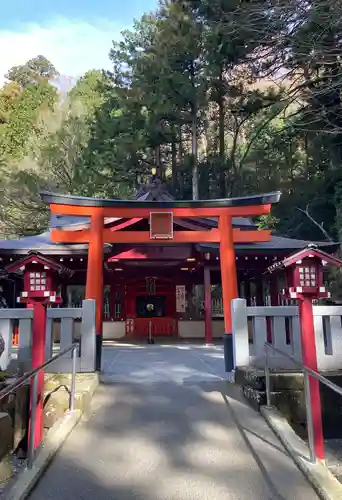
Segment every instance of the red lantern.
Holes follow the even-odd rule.
[[[301,336],[302,362],[305,367],[317,372],[317,356],[312,304],[313,299],[326,298],[330,296],[324,285],[323,274],[323,270],[325,266],[330,265],[337,267],[341,267],[342,261],[318,249],[316,245],[309,245],[308,247],[300,251],[269,267],[268,271],[272,273],[278,270],[284,270],[286,278],[286,287],[283,293],[284,298],[298,299],[299,303],[299,313]],[[315,454],[318,459],[324,460],[324,446],[322,425],[321,408],[319,385],[319,380],[309,376],[310,402],[312,417],[312,423]]]
[[[17,298],[18,302],[31,304],[37,302],[45,304],[53,303],[57,304],[61,303],[61,298],[58,290],[58,286],[56,278],[57,274],[67,273],[68,269],[52,260],[35,252],[31,252],[28,256],[14,263],[7,267],[7,273],[23,274],[24,278],[24,288],[19,297]]]
[[[286,287],[282,292],[283,298],[287,298],[296,299],[306,295],[312,299],[327,298],[331,296],[324,285],[324,266],[331,265],[338,267],[342,264],[340,260],[318,249],[316,245],[309,245],[308,247],[287,257],[283,260],[274,264],[267,269],[271,273],[282,269],[285,271]]]

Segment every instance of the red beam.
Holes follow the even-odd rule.
[[[262,242],[266,242],[270,241],[271,236],[271,232],[268,230],[242,230],[235,228],[233,231],[233,237],[234,243],[249,243]]]
[[[143,219],[140,218],[134,218],[120,223],[110,228],[110,231],[115,232],[113,231],[118,231],[125,228],[135,224]]]
[[[230,217],[245,217],[269,214],[271,210],[271,204],[261,205],[236,207],[192,208],[164,208],[162,203],[156,203],[156,206],[152,208],[122,208],[104,207],[103,210],[104,217],[133,218],[149,218],[150,212],[172,212],[174,217],[190,218],[217,217],[224,214]],[[50,204],[51,212],[58,215],[91,216],[96,211],[96,207],[88,207],[69,205]]]
[[[158,245],[188,243],[220,243],[220,233],[217,229],[209,231],[175,231],[172,239],[166,240],[151,240],[149,232],[145,231],[114,232],[109,229],[103,229],[103,239],[104,243],[129,244],[154,244]],[[51,240],[55,243],[88,243],[91,238],[91,234],[88,230],[76,231],[69,231],[53,230],[51,233]],[[263,242],[270,240],[270,231],[265,230],[261,231],[256,230],[246,231],[242,231],[238,229],[233,230],[234,243]]]

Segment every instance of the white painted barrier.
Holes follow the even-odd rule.
[[[53,354],[57,354],[58,350],[53,350],[55,333],[54,324],[55,320],[60,320],[60,333],[58,346],[59,350],[64,350],[77,340],[80,342],[79,355],[77,359],[76,368],[78,372],[95,372],[95,300],[84,300],[81,308],[47,308],[46,338],[46,359],[51,358]],[[31,369],[32,346],[32,331],[33,309],[27,308],[20,309],[0,309],[0,331],[5,341],[5,349],[0,358],[0,367],[3,371],[11,366],[22,371],[27,371]],[[66,372],[71,371],[71,352],[51,364],[45,371],[49,372]],[[13,355],[12,337],[14,320],[19,323],[19,344],[16,359]],[[80,328],[77,328],[76,320],[80,320]],[[75,335],[76,330],[80,330],[79,334]]]
[[[279,306],[247,307],[245,299],[234,299],[232,303],[232,323],[235,367],[252,366],[260,368],[264,367],[265,350],[264,346],[269,334],[272,340],[272,345],[298,361],[302,361],[301,350],[298,306]],[[330,371],[342,369],[342,306],[313,306],[318,368],[321,371]],[[290,361],[270,350],[269,352],[270,366],[281,369],[296,369]]]

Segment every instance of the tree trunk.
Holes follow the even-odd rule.
[[[184,199],[184,177],[183,173],[184,167],[184,156],[183,141],[182,130],[182,126],[180,126],[179,141],[178,155],[178,159],[179,167],[180,167],[179,172],[177,172],[177,182],[180,195],[179,194],[180,199]]]
[[[197,116],[195,115],[195,111],[193,111],[192,128],[192,196],[193,200],[197,200],[199,197],[199,176],[197,160]]]
[[[197,96],[197,92],[195,82],[195,71],[194,64],[192,64],[190,69],[192,89],[193,93],[193,97],[191,105],[192,120],[191,127],[192,145],[191,143],[192,161],[192,196],[193,200],[197,200],[199,197],[199,176],[197,158]]]
[[[172,185],[173,191],[175,194],[177,187],[177,154],[176,139],[177,141],[175,130],[173,126],[173,130],[171,144],[171,159],[172,179]]]
[[[163,174],[161,162],[161,156],[160,145],[157,145],[155,149],[156,164],[157,178],[158,176],[161,180],[163,178]]]
[[[218,97],[219,119],[219,147],[220,169],[219,176],[220,196],[225,198],[226,194],[226,183],[225,160],[225,114],[224,103],[223,80],[223,70],[224,69],[220,68],[219,81]]]

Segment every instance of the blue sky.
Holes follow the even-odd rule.
[[[60,73],[70,76],[79,76],[88,69],[97,68],[110,68],[108,53],[113,39],[119,39],[121,31],[131,27],[134,18],[139,18],[144,12],[152,10],[157,6],[157,0],[60,0],[53,2],[46,0],[13,0],[4,2],[1,7],[0,26],[0,83],[7,70],[14,65],[22,64],[29,59],[39,54],[44,55],[54,63]]]

